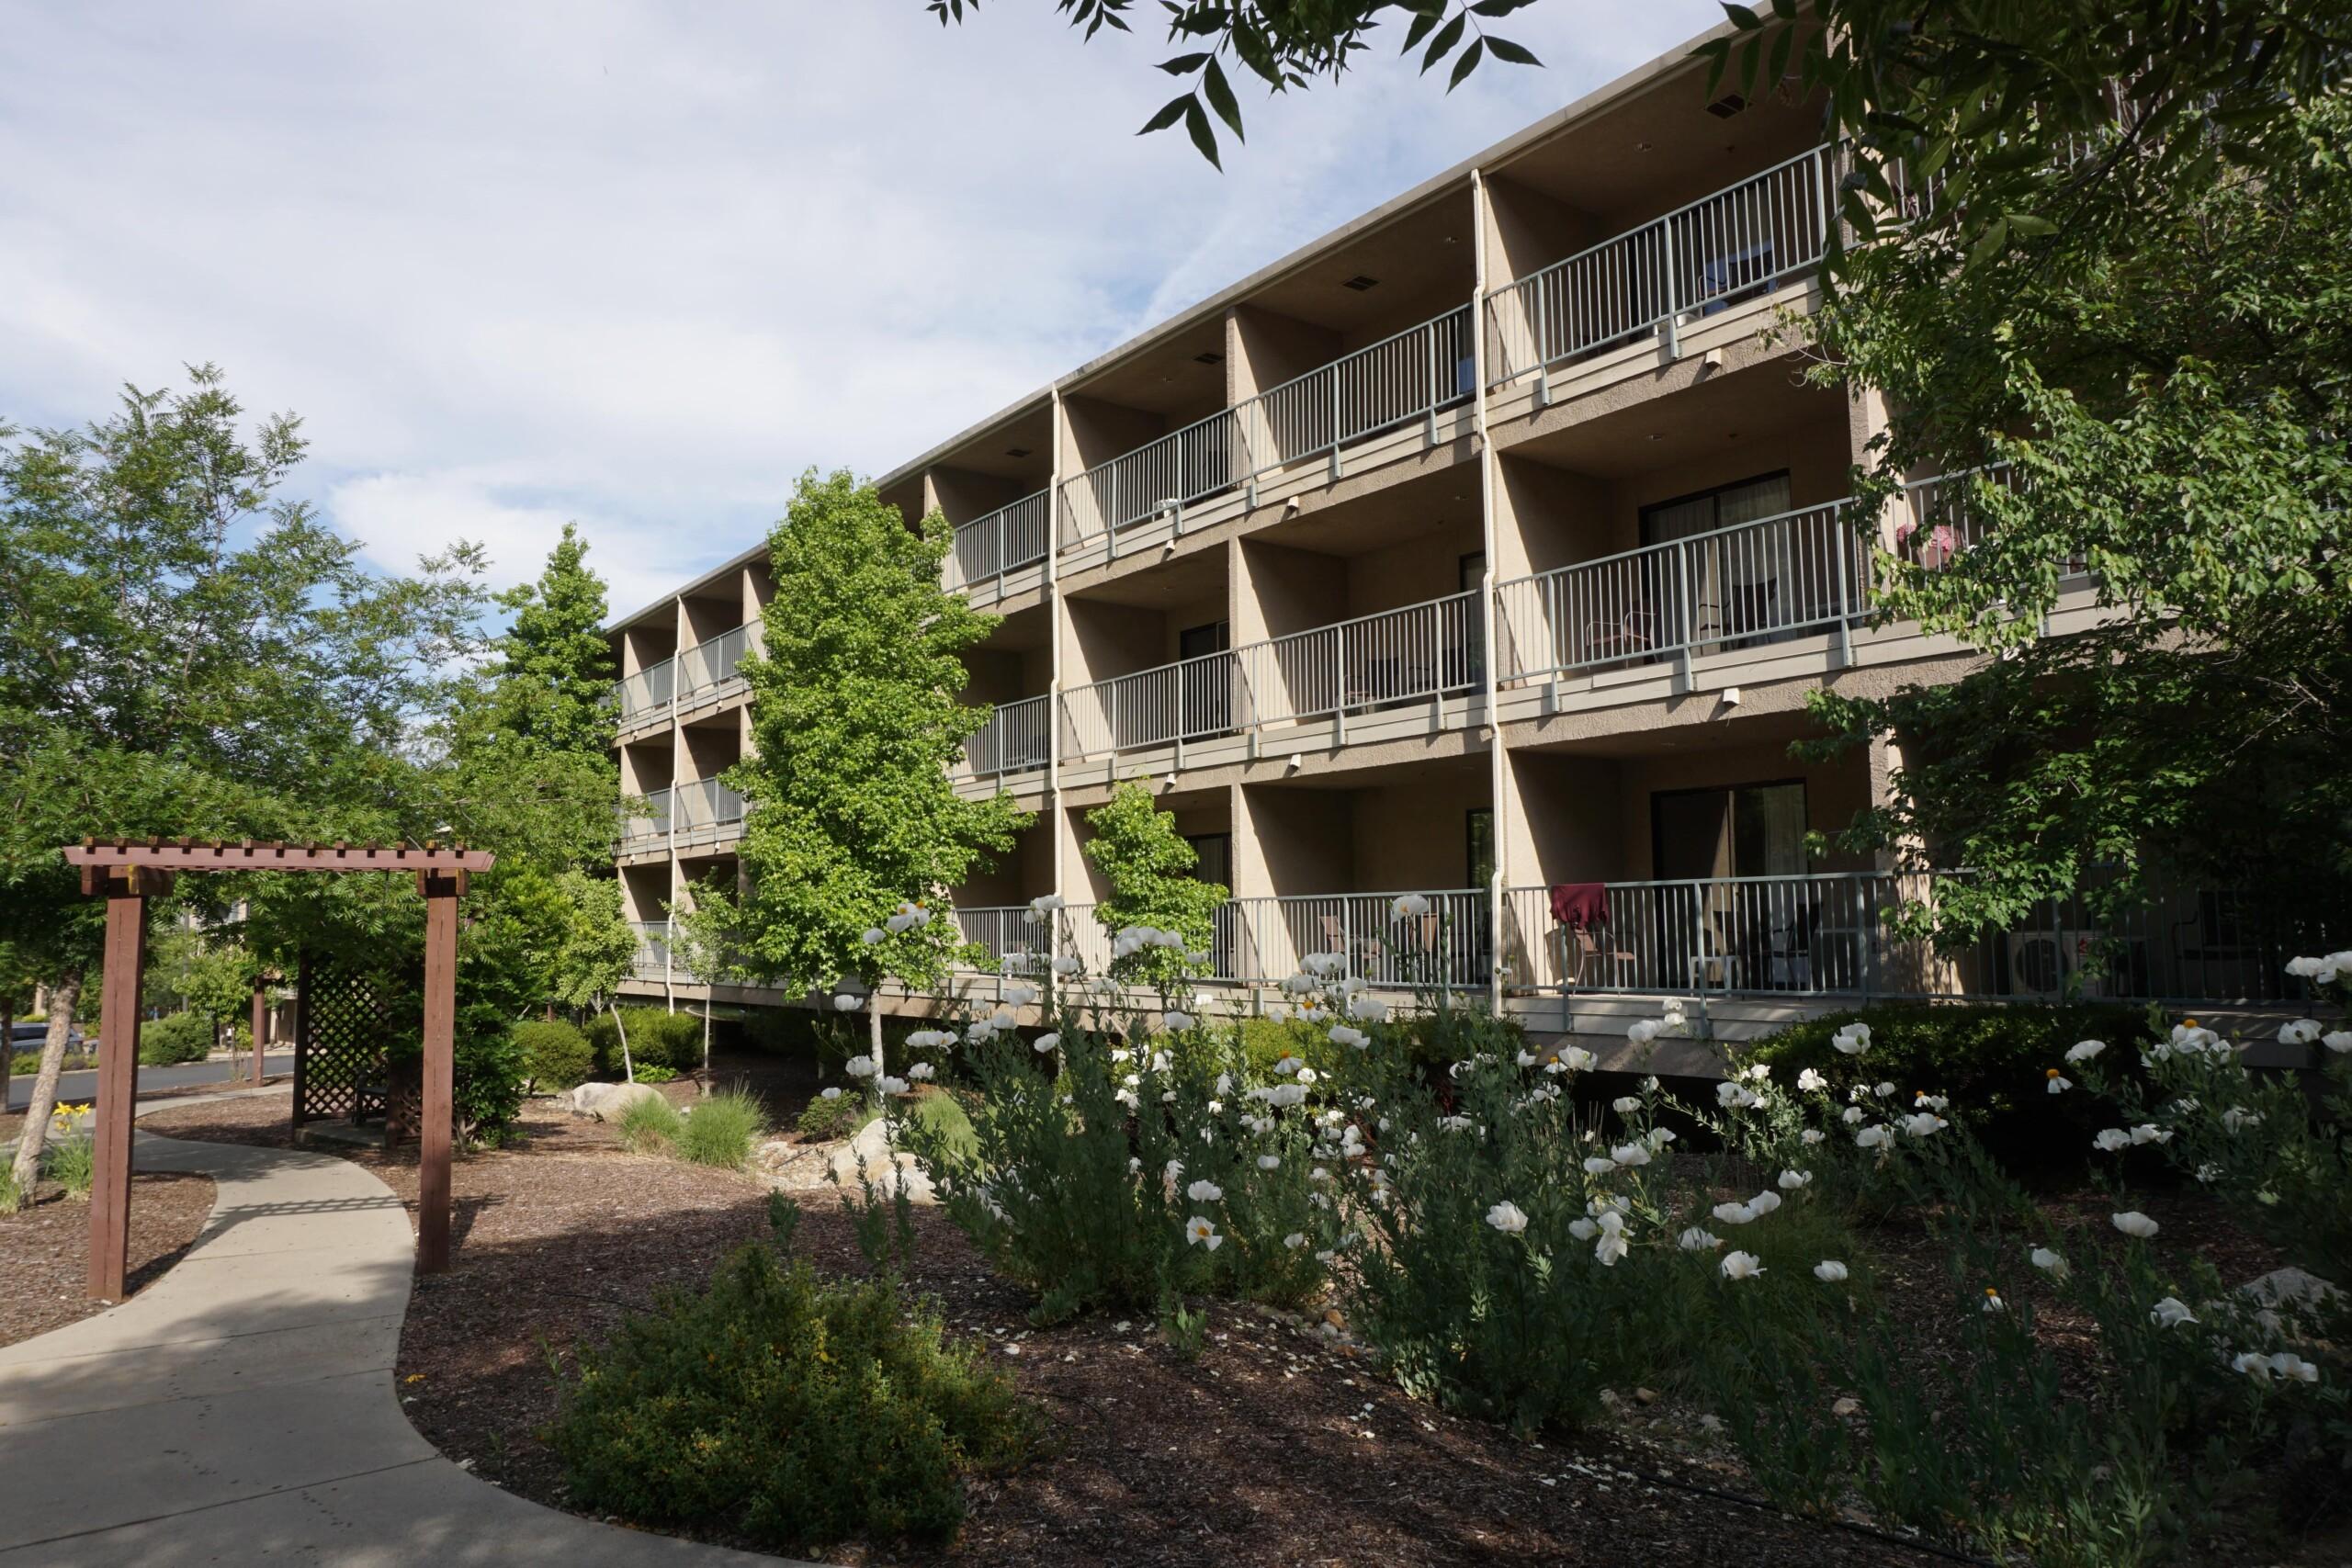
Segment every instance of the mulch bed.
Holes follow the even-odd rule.
[[[913,1283],[939,1300],[951,1327],[986,1338],[1046,1413],[1053,1447],[1016,1473],[974,1484],[967,1527],[950,1550],[851,1542],[834,1560],[869,1565],[1127,1565],[1572,1563],[1917,1564],[1941,1560],[1881,1540],[1795,1523],[1769,1511],[1679,1488],[1737,1485],[1671,1450],[1600,1432],[1548,1445],[1521,1443],[1489,1425],[1450,1417],[1408,1397],[1340,1346],[1248,1308],[1212,1304],[1206,1349],[1189,1363],[1167,1350],[1147,1322],[1119,1326],[1098,1317],[1040,1331],[1027,1325],[1028,1296],[997,1279],[937,1211],[922,1210]],[[464,1159],[456,1166],[457,1268],[420,1282],[404,1326],[398,1369],[408,1414],[426,1438],[489,1480],[558,1508],[566,1505],[561,1466],[535,1436],[557,1408],[552,1364],[571,1369],[576,1347],[607,1339],[625,1312],[650,1306],[662,1287],[696,1287],[729,1248],[767,1235],[767,1192],[743,1177],[626,1153],[608,1128],[534,1105],[521,1146]],[[285,1144],[285,1103],[276,1098],[175,1109],[143,1123],[171,1136]],[[807,1197],[797,1246],[822,1269],[851,1274],[865,1268],[846,1223],[826,1196]],[[413,1203],[413,1153],[348,1152]]]
[[[44,1180],[36,1189],[33,1202],[15,1214],[0,1216],[0,1345],[13,1344],[100,1312],[105,1304],[87,1298],[89,1207],[85,1201],[67,1198],[57,1184]],[[155,1279],[187,1251],[214,1206],[214,1182],[202,1175],[141,1172],[133,1179],[129,1241],[129,1288],[133,1293]],[[0,1157],[14,1146],[14,1125],[0,1129]]]

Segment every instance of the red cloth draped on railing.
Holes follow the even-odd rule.
[[[1606,926],[1609,919],[1607,887],[1602,882],[1554,884],[1550,891],[1551,910],[1555,919],[1562,924],[1576,928]]]

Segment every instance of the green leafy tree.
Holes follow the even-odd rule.
[[[611,1012],[623,1055],[625,1077],[634,1083],[634,1064],[622,1014],[617,1006],[618,989],[632,971],[638,945],[636,935],[623,916],[619,886],[616,881],[574,871],[562,875],[560,885],[568,913],[561,942],[555,959],[552,996],[568,1006]]]
[[[1487,30],[1487,23],[1510,16],[1533,0],[1339,0],[1307,5],[1227,4],[1219,0],[1161,0],[1174,54],[1157,64],[1164,73],[1191,80],[1192,86],[1158,110],[1138,134],[1182,127],[1204,158],[1221,166],[1215,117],[1237,141],[1244,139],[1243,115],[1227,65],[1273,94],[1306,89],[1317,77],[1338,83],[1385,23],[1400,33],[1399,53],[1419,56],[1422,74],[1451,59],[1445,91],[1451,93],[1488,57],[1521,65],[1541,64],[1532,50]],[[1125,33],[1135,0],[1057,0],[1057,8],[1088,40],[1104,29]],[[925,7],[944,26],[979,11],[981,0],[925,0]]]
[[[551,751],[605,758],[611,740],[610,696],[616,671],[612,650],[601,629],[607,612],[605,584],[584,562],[590,547],[568,522],[538,580],[499,596],[499,604],[513,615],[510,627],[497,641],[499,660],[493,673],[490,716],[497,731]]]
[[[1117,787],[1109,802],[1091,811],[1086,818],[1098,835],[1085,845],[1084,854],[1102,872],[1110,892],[1097,903],[1096,919],[1110,932],[1144,926],[1182,935],[1184,948],[1144,947],[1114,964],[1121,976],[1164,987],[1208,970],[1204,962],[1193,962],[1191,953],[1206,954],[1212,941],[1215,911],[1227,900],[1228,889],[1197,877],[1198,852],[1177,830],[1173,815],[1158,809],[1148,787],[1131,781]]]
[[[1821,693],[1814,707],[1836,737],[1816,756],[1888,737],[1905,757],[1888,804],[1860,818],[1845,842],[1972,868],[1909,919],[1956,940],[2023,918],[2041,898],[2079,895],[2103,923],[2169,884],[2247,889],[2269,908],[2341,920],[2352,899],[2352,551],[2346,551],[2352,359],[2352,96],[2339,85],[2352,24],[2343,8],[2281,2],[2227,7],[1957,5],[1931,12],[1848,0],[1833,8],[1851,31],[1806,47],[1860,159],[1845,203],[1854,240],[1834,262],[1836,289],[1811,324],[1822,378],[1881,389],[1892,415],[1860,480],[1865,517],[1911,474],[1970,475],[1917,520],[1923,532],[1880,552],[1881,617],[1912,619],[1995,656],[1960,680],[1872,699]],[[1722,52],[1736,69],[1783,52],[1797,29],[1760,24]],[[2099,623],[2047,635],[2061,593],[2088,581]]]
[[[26,1187],[37,1167],[65,1041],[99,948],[104,916],[58,852],[85,836],[391,839],[434,827],[416,811],[416,721],[445,709],[485,601],[472,576],[480,553],[462,547],[408,578],[374,575],[308,505],[276,493],[305,449],[298,420],[277,415],[248,433],[218,370],[193,367],[185,391],[127,389],[115,414],[81,430],[0,431],[0,750],[11,762],[0,806],[0,931],[50,987],[51,1024],[15,1168]]]
[[[946,770],[991,710],[957,700],[967,675],[959,655],[983,640],[996,622],[940,586],[940,568],[952,538],[945,520],[935,513],[914,525],[847,471],[809,471],[769,541],[775,578],[791,585],[767,610],[763,649],[745,660],[755,748],[724,777],[751,802],[740,851],[749,890],[717,885],[698,889],[696,911],[674,913],[705,952],[729,953],[728,970],[803,992],[857,977],[870,988],[887,973],[921,986],[941,980],[959,944],[944,911],[946,895],[992,855],[1007,852],[1028,818],[1005,795],[967,799],[955,790]],[[879,1010],[869,1006],[871,1041],[879,1058]],[[922,906],[922,917],[894,919],[905,906]]]
[[[257,965],[234,930],[210,926],[200,919],[195,923],[172,922],[152,942],[148,970],[149,988],[162,987],[212,1024],[216,1046],[222,1033],[249,1005]]]

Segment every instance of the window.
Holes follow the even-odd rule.
[[[1480,889],[1487,887],[1496,868],[1496,857],[1493,813],[1491,808],[1473,807],[1465,812],[1465,840],[1466,887]]]
[[[1183,834],[1185,841],[1195,852],[1196,863],[1191,874],[1194,879],[1231,888],[1231,838],[1229,833]]]
[[[1685,791],[1660,792],[1653,795],[1652,815],[1654,874],[1662,880],[1797,875],[1806,871],[1804,785],[1798,780]]]
[[[1783,470],[1642,509],[1641,534],[1645,546],[1691,540],[1660,576],[1673,584],[1677,567],[1680,576],[1673,604],[1663,608],[1661,622],[1672,627],[1678,613],[1690,616],[1688,627],[1674,626],[1679,641],[1741,644],[1804,618],[1810,607],[1794,604],[1792,594],[1803,581],[1792,582],[1786,594],[1780,577],[1792,559],[1788,523],[1767,523],[1762,528],[1740,528],[1744,525],[1780,516],[1791,510],[1790,475]]]

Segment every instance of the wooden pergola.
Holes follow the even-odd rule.
[[[166,893],[180,872],[410,872],[426,902],[418,1261],[420,1272],[443,1272],[449,1265],[456,947],[459,904],[470,873],[492,867],[492,852],[428,843],[423,847],[174,840],[85,841],[62,850],[67,863],[80,867],[84,895],[107,899],[101,993],[101,1030],[94,1154],[88,1292],[95,1300],[120,1301],[125,1292],[132,1138],[148,898]]]

